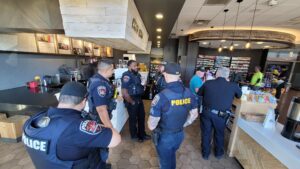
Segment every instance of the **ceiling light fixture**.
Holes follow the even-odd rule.
[[[229,48],[230,51],[233,51],[234,49],[233,42],[232,42]]]
[[[238,6],[237,13],[235,21],[235,24],[233,33],[232,42],[230,47],[229,50],[232,51],[234,50],[233,42],[235,38],[235,32],[237,24],[239,12],[240,7],[240,3],[244,0],[237,0]]]
[[[251,47],[251,42],[250,44],[253,27],[254,21],[255,20],[255,16],[257,9],[258,0],[256,0],[255,6],[252,19],[250,31],[249,36],[248,42],[246,43],[245,48],[248,49]]]
[[[163,19],[163,14],[162,13],[158,13],[155,15],[156,19],[160,19],[158,20]]]
[[[207,42],[202,42],[203,45],[207,45],[209,43]]]
[[[223,43],[223,42],[227,42],[226,41],[224,38],[223,40],[219,41]]]
[[[222,51],[222,46],[220,45],[219,49],[218,47],[218,52],[221,53]]]
[[[235,47],[239,46],[239,44],[234,44]]]
[[[257,42],[255,43],[260,45],[264,43],[265,42]]]
[[[226,19],[226,13],[230,10],[226,9],[224,11],[224,20],[223,24],[222,37],[221,35],[222,39],[223,39],[224,34],[224,30]],[[221,43],[220,45],[220,46],[218,50],[220,52],[223,50],[220,51],[220,47],[222,50],[222,45]],[[227,40],[224,41],[224,40],[221,40],[221,42],[222,44],[222,41],[224,42]]]
[[[162,32],[162,29],[161,28],[157,28],[156,31],[158,32]]]
[[[270,46],[266,45],[268,46],[264,46],[264,48],[270,48]]]
[[[157,39],[161,39],[161,36],[157,36]]]

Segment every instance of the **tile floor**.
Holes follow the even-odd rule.
[[[121,133],[122,137],[122,141],[120,145],[115,148],[110,150],[110,154],[109,161],[111,162],[113,169],[154,169],[158,168],[158,161],[156,152],[153,145],[151,141],[147,141],[143,143],[133,142],[130,139],[128,128],[128,124],[127,123]],[[177,168],[180,169],[239,169],[241,168],[235,160],[226,156],[222,160],[217,160],[212,154],[209,160],[203,160],[201,157],[199,121],[201,121],[198,118],[193,124],[185,129],[185,139],[178,152],[177,153]],[[35,169],[22,143],[6,143],[0,142],[0,169]],[[149,107],[149,102],[145,102],[145,107]],[[228,141],[228,132],[227,135],[226,141]]]

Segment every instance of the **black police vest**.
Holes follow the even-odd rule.
[[[128,90],[128,94],[131,96],[138,96],[142,95],[144,91],[144,87],[141,84],[141,75],[139,73],[135,74],[129,71],[128,71],[130,75],[130,79],[131,77],[132,79],[131,78],[132,82],[129,86]]]
[[[70,117],[62,119],[63,115],[56,115],[50,116],[50,122],[48,126],[43,128],[35,128],[32,126],[34,121],[40,117],[47,116],[47,112],[41,112],[31,118],[26,122],[24,126],[24,130],[22,138],[23,143],[24,143],[28,153],[37,169],[72,169],[76,163],[80,168],[88,168],[89,164],[88,163],[88,159],[84,159],[77,161],[64,161],[60,160],[57,156],[57,151],[56,151],[58,139],[59,139],[61,135],[69,125],[77,119]]]
[[[111,84],[110,84],[106,81],[101,79],[98,77],[91,77],[89,80],[88,88],[88,92],[91,93],[97,86],[96,84],[100,82],[102,83],[106,83],[106,85],[104,85],[108,87],[108,94],[110,99],[108,107],[108,112],[111,119],[112,117],[112,112],[116,107],[116,101],[113,99],[114,89]],[[91,120],[97,120],[95,121],[101,122],[100,118],[97,112],[96,107],[95,105],[91,94],[89,94],[88,99],[89,108],[90,114],[91,112],[94,116],[96,118]]]
[[[167,98],[169,103],[169,107],[168,111],[162,113],[162,116],[160,121],[159,124],[160,129],[164,132],[177,132],[183,129],[183,126],[187,119],[189,112],[191,109],[192,93],[186,87],[183,93],[176,93],[169,89],[164,89],[161,93]]]

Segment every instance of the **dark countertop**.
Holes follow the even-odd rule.
[[[4,90],[0,90],[0,113],[5,113],[9,116],[16,115],[32,115],[36,113],[41,111],[46,110],[50,107],[56,107],[58,103],[58,102],[54,94],[59,92],[61,88],[51,88],[39,87],[34,89],[30,89],[25,86],[21,87]]]
[[[25,87],[21,87],[10,89],[4,90],[0,90],[0,103],[19,104],[23,105],[42,106],[56,106],[58,102],[54,94],[59,92],[61,90],[58,88],[51,88],[39,87],[34,89],[30,89],[24,86]]]

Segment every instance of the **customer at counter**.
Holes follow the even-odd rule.
[[[221,67],[217,71],[215,80],[206,81],[197,94],[203,97],[203,110],[200,116],[201,124],[201,135],[202,141],[201,140],[202,153],[202,158],[208,160],[209,158],[211,147],[211,138],[212,130],[214,130],[215,146],[215,157],[218,159],[222,158],[224,154],[224,133],[226,125],[226,122],[230,116],[230,112],[232,104],[234,97],[241,98],[242,94],[241,90],[237,84],[232,82],[229,82],[229,78],[230,72],[229,68]]]
[[[100,60],[97,65],[98,71],[94,76],[89,79],[88,87],[89,97],[88,95],[89,111],[89,115],[87,119],[91,118],[91,119],[96,121],[102,124],[106,127],[113,128],[113,126],[111,122],[112,115],[112,111],[116,108],[116,103],[113,97],[114,95],[114,88],[112,84],[110,83],[109,78],[113,76],[114,68],[113,63],[109,60]],[[105,164],[108,158],[109,154],[109,152],[107,148],[102,148],[100,149],[101,159],[104,164]],[[107,164],[108,167],[111,164]]]
[[[115,129],[104,127],[95,121],[91,120],[86,120],[81,117],[81,112],[85,106],[86,103],[87,91],[85,86],[77,82],[69,82],[63,86],[60,94],[58,108],[50,108],[44,112],[38,113],[30,118],[25,124],[22,140],[26,147],[28,153],[37,169],[52,169],[97,168],[104,168],[101,164],[98,148],[113,147],[117,146],[121,142],[121,137]]]
[[[261,68],[260,66],[256,66],[255,68],[255,72],[251,79],[251,82],[250,83],[253,90],[259,90],[262,86],[263,77],[263,73],[261,72]]]
[[[128,111],[129,115],[129,127],[131,138],[134,140],[139,140],[137,141],[142,142],[145,140],[149,140],[151,137],[145,133],[145,114],[144,105],[142,100],[142,96],[144,92],[144,87],[141,83],[141,76],[138,72],[137,62],[133,60],[129,60],[127,66],[128,64],[128,71],[124,72],[122,76],[122,84],[121,88],[122,96],[124,97],[125,101],[125,105]]]
[[[190,89],[194,95],[195,94],[196,94],[200,88],[203,84],[203,80],[205,73],[205,69],[203,67],[199,67],[197,68],[196,68],[194,76],[192,77],[189,84]]]

